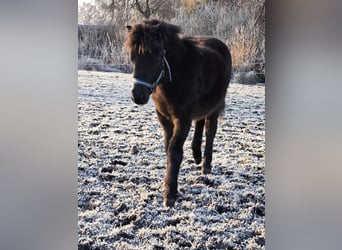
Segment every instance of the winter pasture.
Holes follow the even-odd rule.
[[[130,100],[131,74],[108,72],[78,71],[78,137],[78,249],[224,249],[265,249],[265,99],[265,85],[246,85],[231,83],[228,89],[225,112],[219,121],[219,125],[214,142],[213,163],[212,174],[202,175],[199,166],[193,162],[190,146],[193,133],[192,129],[184,146],[184,156],[179,175],[179,197],[173,209],[165,209],[162,204],[163,182],[166,158],[163,146],[162,131],[158,123],[152,100],[145,106],[137,106]]]

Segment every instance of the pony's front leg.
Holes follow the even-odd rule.
[[[166,174],[164,182],[165,187],[164,202],[164,206],[169,207],[173,207],[175,203],[177,196],[177,190],[178,182],[177,184],[178,178],[179,168],[183,158],[183,146],[189,131],[191,125],[191,121],[181,121],[177,119],[173,122],[174,126],[173,134],[171,138],[167,152],[167,161]]]
[[[171,137],[172,137],[173,131],[173,124],[170,120],[165,117],[159,112],[157,110],[158,119],[163,129],[164,137],[163,135],[164,141],[165,151],[167,154],[169,146]]]

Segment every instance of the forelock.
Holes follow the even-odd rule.
[[[170,40],[178,38],[178,34],[180,31],[180,27],[175,25],[165,23],[155,19],[150,20],[146,20],[139,24],[134,25],[129,31],[127,39],[125,43],[125,49],[129,52],[133,50],[137,51],[140,54],[151,53],[155,51],[159,50],[163,47],[164,43]]]

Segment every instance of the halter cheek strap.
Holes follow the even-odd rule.
[[[168,70],[169,76],[169,81],[172,82],[171,70],[168,62],[166,59],[165,55],[166,53],[165,49],[164,51],[163,62],[163,64],[164,62]]]
[[[165,56],[166,52],[164,49],[164,52],[162,60],[163,68],[157,78],[153,83],[150,83],[140,79],[134,78],[135,82],[133,83],[140,85],[150,88],[151,92],[153,92],[153,91],[159,83],[162,77],[165,75],[164,66],[165,64],[169,74],[169,79],[170,83],[172,81],[171,70],[168,62]]]

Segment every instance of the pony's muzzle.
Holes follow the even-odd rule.
[[[151,93],[150,89],[147,88],[143,86],[140,86],[136,84],[134,84],[134,86],[131,92],[131,98],[133,102],[139,105],[143,105],[147,103],[149,99],[149,97]]]

